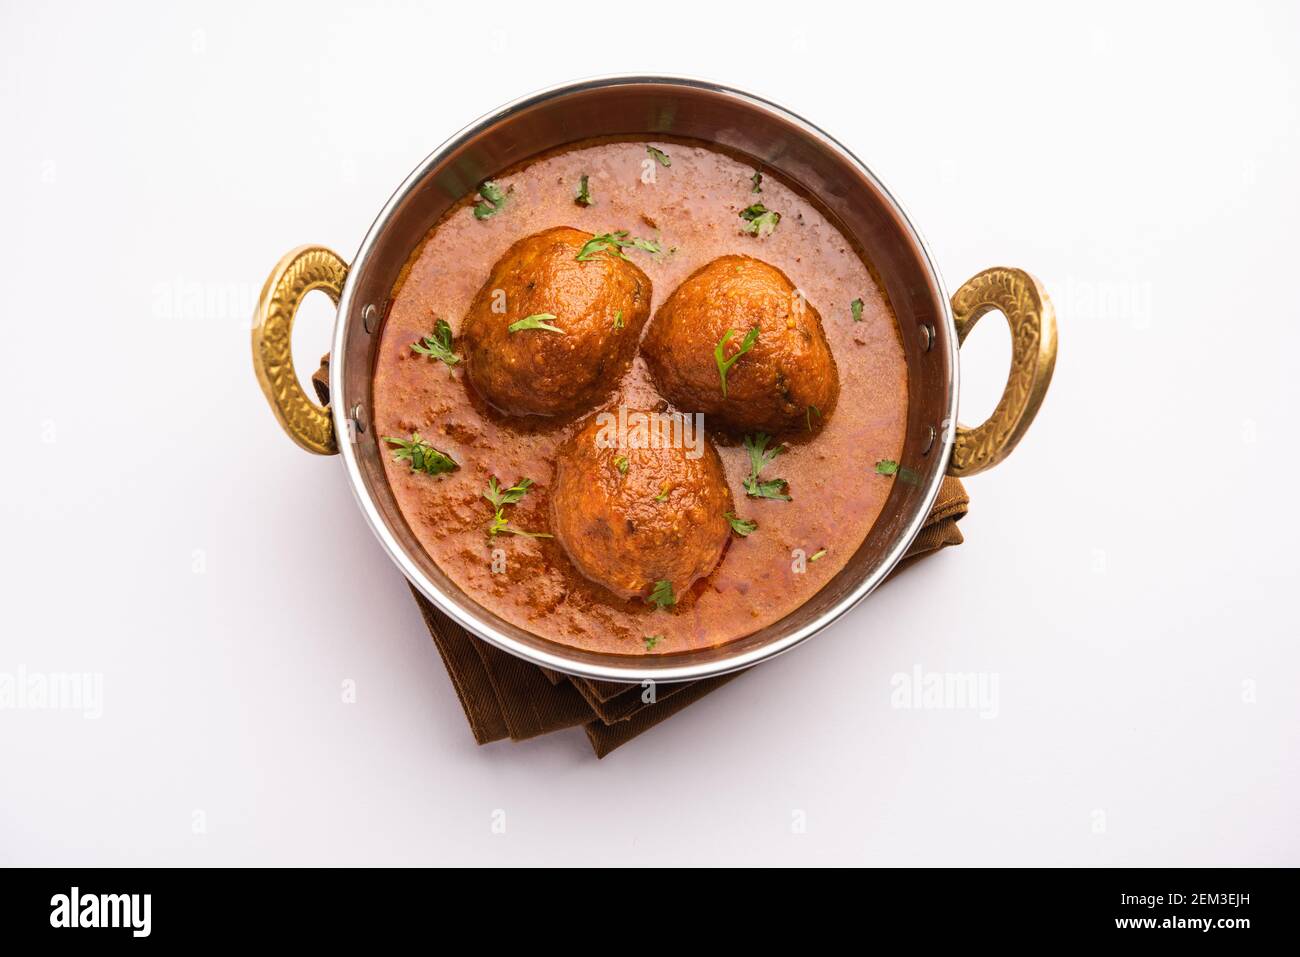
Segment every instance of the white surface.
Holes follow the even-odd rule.
[[[0,192],[5,420],[0,671],[102,673],[103,712],[0,710],[0,863],[471,863],[1300,864],[1300,699],[1297,695],[1295,448],[1300,17],[1294,4],[1238,4],[1213,15],[1124,3],[1053,15],[1036,6],[797,4],[714,8],[657,2],[595,6],[501,4],[432,13],[412,5],[154,5],[147,12],[6,2],[0,15]],[[1040,418],[1012,459],[972,481],[965,543],[887,585],[831,632],[716,693],[599,763],[580,731],[478,749],[409,595],[356,511],[339,462],[305,455],[278,430],[251,373],[247,326],[253,299],[275,259],[297,243],[322,242],[349,256],[393,188],[433,147],[473,118],[527,91],[580,76],[641,70],[709,76],[769,96],[830,130],[882,176],[925,232],[951,286],[988,264],[1019,264],[1041,277],[1059,307],[1061,361]],[[916,669],[998,677],[997,713],[891,708],[891,676]],[[964,358],[966,420],[991,407],[1005,375],[1007,335],[978,332]],[[331,311],[319,296],[300,325],[296,352],[308,363],[325,350]],[[343,681],[356,681],[356,704],[341,703]]]

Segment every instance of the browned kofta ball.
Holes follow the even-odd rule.
[[[462,327],[469,378],[474,388],[493,406],[508,414],[554,416],[571,414],[591,408],[606,397],[633,358],[650,308],[652,288],[649,278],[631,262],[602,252],[582,262],[576,258],[593,235],[570,227],[556,227],[526,237],[513,244],[497,262],[471,304]]]
[[[802,298],[783,271],[749,256],[729,255],[713,260],[686,279],[659,308],[643,343],[643,352],[661,394],[682,410],[704,413],[711,427],[719,426],[732,431],[777,433],[795,428],[815,428],[831,413],[839,393],[838,370],[816,309]],[[714,349],[730,331],[730,336],[722,346],[722,359],[729,363],[724,382]],[[748,340],[751,348],[740,354]]]
[[[671,604],[716,566],[727,543],[732,499],[718,455],[701,428],[682,441],[673,440],[673,423],[694,426],[690,418],[650,412],[625,411],[595,415],[559,449],[551,492],[551,529],[575,566],[588,578],[623,598],[658,596],[660,605]]]

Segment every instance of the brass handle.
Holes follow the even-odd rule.
[[[307,293],[316,289],[325,290],[337,307],[349,267],[334,251],[320,246],[302,246],[285,255],[274,268],[262,290],[253,320],[252,331],[253,362],[258,380],[277,419],[292,439],[307,450],[319,454],[336,454],[338,447],[329,410],[318,405],[309,398],[301,386],[293,366],[291,343],[292,326],[298,308]]]
[[[966,282],[953,297],[952,304],[959,346],[981,317],[995,308],[1003,312],[1010,326],[1012,338],[1012,362],[1007,384],[993,414],[976,429],[956,425],[955,443],[947,472],[951,476],[966,477],[992,467],[1006,457],[1022,438],[1040,407],[1053,373],[1057,349],[1057,338],[1054,309],[1036,278],[1019,269],[996,267],[984,270]]]

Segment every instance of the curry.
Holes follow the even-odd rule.
[[[777,621],[807,601],[846,564],[881,514],[903,444],[907,414],[907,368],[895,317],[869,265],[812,198],[741,156],[693,141],[591,141],[534,158],[480,186],[440,220],[413,252],[393,292],[374,371],[374,426],[387,443],[386,474],[401,513],[429,556],[471,598],[503,619],[556,643],[619,655],[667,654],[733,641]],[[659,419],[673,437],[672,450],[652,455],[636,442],[593,453],[589,445],[604,432]]]

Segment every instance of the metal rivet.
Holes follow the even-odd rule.
[[[375,324],[378,317],[378,311],[373,304],[367,304],[362,310],[362,314],[363,327],[366,333],[370,334],[374,332]]]
[[[363,418],[364,411],[361,403],[357,403],[352,406],[349,417],[355,429],[358,434],[364,434],[366,428]]]
[[[924,338],[923,347],[923,352],[929,352],[933,346],[935,338],[935,329],[933,325],[927,323],[923,323],[920,328]]]
[[[932,426],[927,426],[928,431],[921,453],[923,456],[928,454],[932,449],[936,435],[936,429]]]

